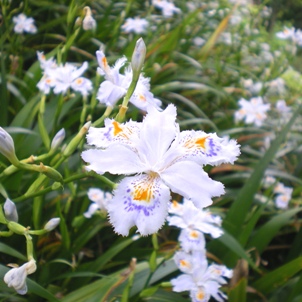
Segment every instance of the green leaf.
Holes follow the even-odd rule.
[[[249,243],[248,242],[248,247],[255,247],[260,254],[263,252],[263,251],[278,232],[284,225],[288,224],[288,223],[292,216],[296,214],[302,210],[302,208],[294,208],[296,209],[287,210],[287,211],[275,216],[269,221],[260,228],[251,239]]]
[[[76,290],[64,297],[61,301],[64,302],[103,302],[105,298],[109,301],[108,297],[114,297],[120,296],[123,290],[126,285],[127,275],[127,268],[119,271],[87,285],[80,288]],[[133,286],[131,289],[130,297],[134,296],[141,292],[144,288],[146,281],[149,277],[150,273],[150,270],[148,262],[143,262],[136,265]],[[163,278],[175,271],[177,268],[172,258],[162,264],[156,271],[153,275],[150,281],[150,284],[153,284]],[[163,262],[162,258],[158,260],[158,264]]]
[[[215,240],[221,241],[220,242],[222,243],[232,251],[238,256],[241,258],[245,259],[254,270],[258,272],[260,271],[259,269],[250,257],[248,256],[243,248],[237,240],[231,235],[225,231],[224,230],[224,234]]]
[[[7,245],[3,243],[0,243],[0,252],[17,258],[21,260],[25,261],[27,260],[26,256],[25,256],[19,252]]]
[[[248,280],[244,277],[240,279],[236,285],[231,288],[228,294],[228,301],[231,302],[246,302],[246,297],[247,281]]]
[[[155,302],[161,301],[162,302],[172,302],[170,301],[177,302],[188,302],[189,300],[184,298],[179,294],[181,293],[176,293],[169,291],[161,289],[159,289],[153,294],[148,296],[146,295],[142,296],[141,294],[140,297],[144,297],[144,301]],[[145,293],[147,292],[145,291],[144,291]]]
[[[284,302],[294,302],[297,297],[300,297],[300,300],[297,300],[297,302],[300,301],[302,301],[301,298],[302,292],[302,274],[300,274],[300,276],[298,280],[293,287],[290,292],[287,298]]]
[[[288,280],[290,278],[300,271],[301,271],[302,267],[302,257],[300,257],[268,273],[262,277],[252,284],[252,288],[253,287],[257,290],[263,293],[264,295],[271,292],[272,291],[285,284]]]

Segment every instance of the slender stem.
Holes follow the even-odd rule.
[[[93,123],[92,122],[92,126],[96,127],[97,126],[101,125],[104,122],[105,118],[109,117],[109,116],[111,113],[113,109],[111,106],[108,106],[105,111],[102,117],[101,117]]]

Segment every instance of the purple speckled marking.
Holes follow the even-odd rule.
[[[114,127],[109,127],[107,132],[105,133],[104,134],[104,135],[110,142],[111,138],[110,133],[113,128]]]
[[[132,196],[127,195],[131,192],[131,188],[127,188],[126,193],[128,193],[128,194],[123,196],[123,200],[124,208],[127,212],[131,212],[135,211],[143,214],[148,217],[148,216],[152,215],[152,213],[154,209],[159,207],[160,205],[160,199],[161,195],[159,192],[158,187],[155,183],[154,185],[153,183],[153,191],[158,197],[156,199],[152,200],[152,205],[145,205],[139,204],[139,201],[133,201],[131,197]],[[131,185],[135,185],[134,181],[133,183],[132,181]],[[154,187],[157,187],[155,190]]]

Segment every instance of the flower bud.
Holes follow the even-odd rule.
[[[15,151],[14,142],[12,138],[9,134],[9,133],[5,131],[1,126],[0,129],[0,153],[1,153],[13,164],[19,162],[15,154]]]
[[[16,222],[12,221],[9,221],[7,225],[8,229],[15,233],[20,235],[24,235],[28,230],[28,229],[21,225]]]
[[[137,40],[135,48],[132,56],[131,65],[133,72],[134,75],[138,73],[138,77],[140,73],[144,63],[146,52],[146,46],[142,38],[141,38]]]
[[[76,136],[72,139],[63,152],[63,154],[65,157],[69,157],[76,149],[79,144],[84,137],[88,131],[90,127],[91,123],[90,121],[85,124],[84,125],[80,130]]]
[[[59,224],[60,222],[60,218],[56,217],[57,218],[53,218],[46,223],[44,227],[44,231],[45,230],[49,232],[56,228]]]
[[[52,179],[53,179],[58,182],[63,183],[63,178],[61,174],[56,170],[55,169],[48,166],[46,166],[42,163],[40,163],[40,172],[44,174],[48,177]]]
[[[56,150],[61,144],[65,137],[65,131],[63,127],[61,130],[57,132],[57,133],[54,137],[51,144],[51,150]]]
[[[18,215],[16,207],[14,202],[7,198],[4,204],[4,210],[5,216],[8,221],[11,221],[18,222]]]
[[[84,30],[94,30],[96,27],[96,22],[92,15],[90,7],[86,6],[85,8],[84,6],[85,16],[83,20],[82,25]]]

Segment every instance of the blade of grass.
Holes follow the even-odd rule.
[[[295,275],[297,273],[302,270],[302,257],[300,257],[268,273],[262,277],[252,284],[252,287],[256,288],[256,289],[264,294],[266,294],[281,286],[288,281],[288,279]]]
[[[287,224],[292,217],[294,215],[301,211],[302,211],[302,208],[295,208],[275,216],[260,228],[251,239],[249,243],[248,242],[248,247],[255,247],[260,254],[261,254],[282,227]]]

